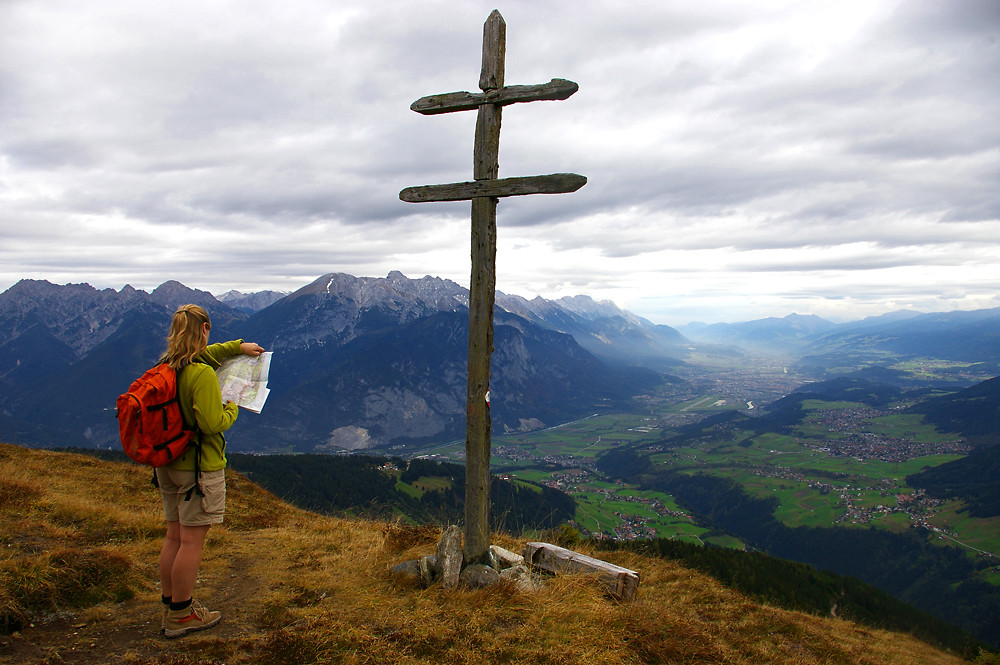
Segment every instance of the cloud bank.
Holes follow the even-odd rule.
[[[572,171],[588,176],[588,185],[574,194],[502,199],[499,208],[498,288],[512,294],[553,298],[581,293],[610,300],[656,322],[743,320],[799,312],[843,320],[909,307],[926,311],[1000,306],[1000,89],[1000,5],[992,0],[799,2],[638,2],[541,3],[518,0],[499,7],[507,23],[506,84],[543,83],[557,76],[578,82],[581,90],[568,100],[505,107],[499,160],[501,177]],[[0,10],[0,288],[25,278],[149,289],[170,278],[209,291],[293,290],[324,273],[436,275],[467,284],[470,267],[468,203],[405,204],[396,195],[406,186],[471,180],[474,112],[422,117],[408,109],[414,99],[430,94],[477,89],[483,23],[494,6],[474,1],[297,3],[177,2],[161,5],[103,0],[7,0]]]

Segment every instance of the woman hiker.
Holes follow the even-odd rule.
[[[222,403],[220,388],[215,371],[226,358],[239,355],[259,356],[264,350],[259,345],[238,340],[208,345],[211,323],[206,310],[196,304],[180,306],[173,316],[167,341],[167,348],[160,360],[167,363],[177,372],[177,393],[186,427],[197,427],[200,447],[193,445],[169,465],[155,469],[161,494],[166,523],[166,535],[161,552],[159,566],[163,608],[163,633],[166,638],[177,638],[189,632],[211,628],[221,621],[221,612],[209,610],[192,597],[200,566],[202,551],[210,525],[223,522],[226,495],[225,474],[226,461],[224,432],[235,422],[239,408],[232,402]],[[196,459],[200,448],[200,457],[196,478]]]

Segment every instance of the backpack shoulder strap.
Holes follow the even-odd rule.
[[[194,433],[191,445],[195,450],[195,481],[193,486],[188,491],[185,496],[185,501],[189,501],[194,493],[199,497],[205,497],[204,493],[200,485],[202,448],[202,433],[199,428],[196,421],[193,426]],[[197,363],[207,365],[205,362],[197,358],[189,363],[184,363],[178,372],[179,373],[192,364]]]
[[[189,501],[194,493],[201,497],[205,497],[200,485],[201,465],[202,442],[201,437],[202,433],[195,422],[192,429],[194,433],[190,447],[195,448],[195,482],[185,495],[185,501]],[[190,362],[184,362],[176,371],[178,386],[178,399],[179,397],[179,382],[181,373],[190,365],[194,363],[206,364],[198,358]],[[154,469],[153,480],[153,484],[159,488],[159,484]],[[160,364],[167,362],[161,359]]]

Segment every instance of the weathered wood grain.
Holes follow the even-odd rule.
[[[425,96],[413,102],[410,107],[413,111],[426,115],[430,115],[478,109],[482,104],[493,104],[502,106],[535,101],[552,101],[565,100],[578,91],[579,87],[575,82],[563,79],[553,79],[549,82],[542,84],[507,86],[494,90],[489,90],[483,93],[474,93],[465,91]]]
[[[637,593],[640,580],[640,573],[551,544],[539,542],[530,542],[525,545],[524,559],[529,564],[557,574],[575,573],[596,574],[609,593],[617,599],[628,601],[634,599]]]
[[[498,198],[534,194],[549,194],[568,193],[576,191],[586,184],[588,178],[578,174],[563,173],[547,175],[473,181],[445,184],[409,187],[402,190],[398,197],[403,201],[413,203],[468,200],[480,197],[491,197]]]
[[[471,220],[471,252],[472,264],[470,284],[466,431],[466,478],[464,551],[466,564],[488,564],[490,560],[490,492],[491,421],[486,395],[489,390],[491,375],[491,358],[494,347],[494,324],[496,232],[496,198],[477,197],[472,199]],[[475,138],[473,176],[476,181],[497,179],[502,106],[489,104],[479,106]],[[502,88],[504,84],[506,26],[499,12],[495,9],[484,24],[483,53],[480,86],[483,90]]]
[[[497,89],[504,86],[505,73],[506,23],[498,10],[494,8],[484,24],[481,74],[479,84],[480,89],[485,90]]]

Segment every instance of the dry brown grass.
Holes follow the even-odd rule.
[[[227,524],[211,531],[196,595],[225,616],[218,628],[171,642],[160,639],[156,562],[162,530],[158,499],[147,468],[99,461],[83,456],[0,445],[0,627],[21,626],[20,632],[0,637],[0,662],[21,663],[241,664],[372,663],[529,663],[533,665],[585,663],[795,663],[926,664],[963,662],[909,636],[868,629],[851,623],[762,606],[672,562],[622,552],[599,555],[642,574],[640,597],[628,604],[606,598],[591,578],[570,576],[551,579],[537,592],[525,593],[508,584],[482,590],[424,588],[392,578],[389,566],[433,551],[440,529],[316,516],[283,503],[235,473],[230,473]],[[524,543],[498,534],[495,542],[517,552]]]

